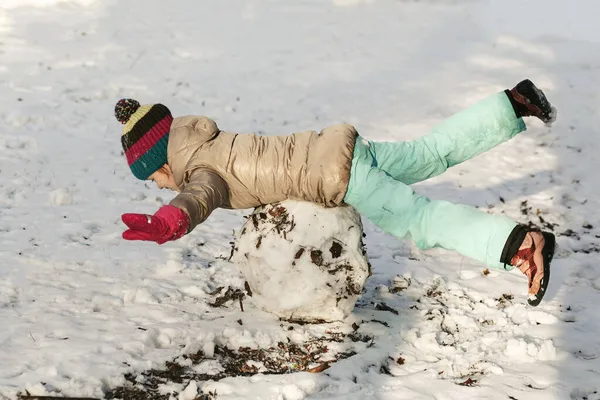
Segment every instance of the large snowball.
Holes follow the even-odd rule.
[[[257,208],[248,218],[241,230],[237,232],[231,259],[238,267],[252,290],[253,299],[257,305],[283,319],[308,322],[341,320],[350,314],[362,291],[365,281],[371,272],[363,242],[363,231],[360,216],[352,207],[325,208],[314,203],[293,201],[286,201]]]

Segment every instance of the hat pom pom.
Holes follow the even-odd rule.
[[[133,99],[122,99],[117,102],[115,109],[115,116],[117,120],[123,124],[127,123],[132,114],[134,114],[140,106],[139,102]]]

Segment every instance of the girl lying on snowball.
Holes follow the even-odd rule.
[[[449,249],[493,267],[509,270],[517,266],[528,278],[529,305],[538,306],[546,291],[555,244],[555,235],[529,228],[501,215],[491,215],[471,207],[435,200],[416,194],[409,185],[437,176],[451,167],[489,150],[526,130],[522,117],[534,116],[548,124],[554,121],[555,111],[541,91],[530,80],[524,80],[512,89],[497,93],[446,120],[420,139],[406,142],[376,142],[363,140],[352,125],[342,124],[326,128],[319,133],[311,131],[282,136],[261,136],[220,131],[213,120],[198,115],[173,118],[168,108],[161,104],[143,105],[132,99],[121,99],[115,106],[115,116],[124,126],[121,140],[129,166],[139,180],[153,180],[160,187],[180,192],[169,204],[162,207],[152,216],[143,214],[124,214],[121,219],[130,228],[123,233],[124,239],[153,241],[160,244],[181,238],[205,220],[215,208],[244,209],[291,199],[315,202],[327,207],[351,205],[383,230],[399,238],[410,237],[421,250],[436,247]]]

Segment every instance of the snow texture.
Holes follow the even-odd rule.
[[[202,353],[207,359],[189,367],[214,376],[224,367],[215,360],[221,348],[278,349],[279,342],[303,346],[328,337],[326,357],[355,353],[319,373],[251,374],[220,378],[194,377],[197,393],[218,392],[217,400],[247,399],[526,400],[600,400],[600,333],[600,187],[598,176],[600,157],[600,3],[596,0],[418,0],[204,0],[173,2],[149,0],[0,0],[0,399],[16,399],[19,393],[102,398],[116,387],[133,384],[125,379],[173,361],[190,364],[184,355]],[[167,105],[174,115],[202,114],[214,118],[222,130],[273,135],[315,129],[342,122],[352,123],[367,140],[411,141],[454,113],[495,92],[510,88],[524,78],[530,78],[559,110],[552,127],[526,118],[528,130],[493,150],[413,187],[419,194],[465,204],[555,231],[558,245],[547,295],[538,308],[527,307],[525,278],[517,271],[488,270],[478,263],[444,250],[422,252],[362,221],[372,272],[352,313],[344,321],[319,324],[292,324],[260,309],[251,296],[242,297],[245,279],[229,259],[233,237],[252,210],[218,210],[188,236],[163,246],[122,241],[122,212],[154,212],[175,195],[134,179],[126,164],[120,144],[121,125],[113,118],[114,103],[123,97]],[[194,388],[188,378],[160,386],[167,399],[193,396]],[[229,289],[239,297],[218,304]]]
[[[291,200],[258,208],[250,215],[237,235],[231,260],[237,265],[251,288],[254,302],[263,309],[283,319],[306,322],[343,320],[350,314],[363,289],[364,284],[369,274],[369,264],[362,238],[363,232],[360,215],[351,207],[326,208],[316,204]]]

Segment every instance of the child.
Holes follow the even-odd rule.
[[[548,124],[554,121],[555,111],[541,91],[530,80],[524,80],[512,89],[497,93],[446,120],[420,139],[407,142],[376,142],[363,140],[353,126],[345,124],[331,126],[318,133],[311,131],[284,136],[265,136],[221,132],[213,120],[199,116],[172,117],[168,108],[160,104],[142,106],[133,99],[122,99],[115,106],[115,116],[124,126],[121,140],[129,166],[139,180],[153,180],[160,187],[180,192],[169,204],[162,207],[153,215],[123,214],[122,219],[129,229],[123,233],[123,239],[153,241],[160,244],[181,238],[205,220],[215,208],[244,209],[290,199],[316,202],[326,207],[350,205],[382,229],[398,238],[411,237],[420,249],[438,247],[453,250],[489,266],[510,269],[518,267],[528,278],[529,305],[537,306],[545,295],[555,244],[555,235],[521,226],[505,216],[488,214],[477,209],[444,201],[433,201],[414,192],[409,185],[439,175],[449,168],[495,147],[526,129],[522,117],[534,116]]]

